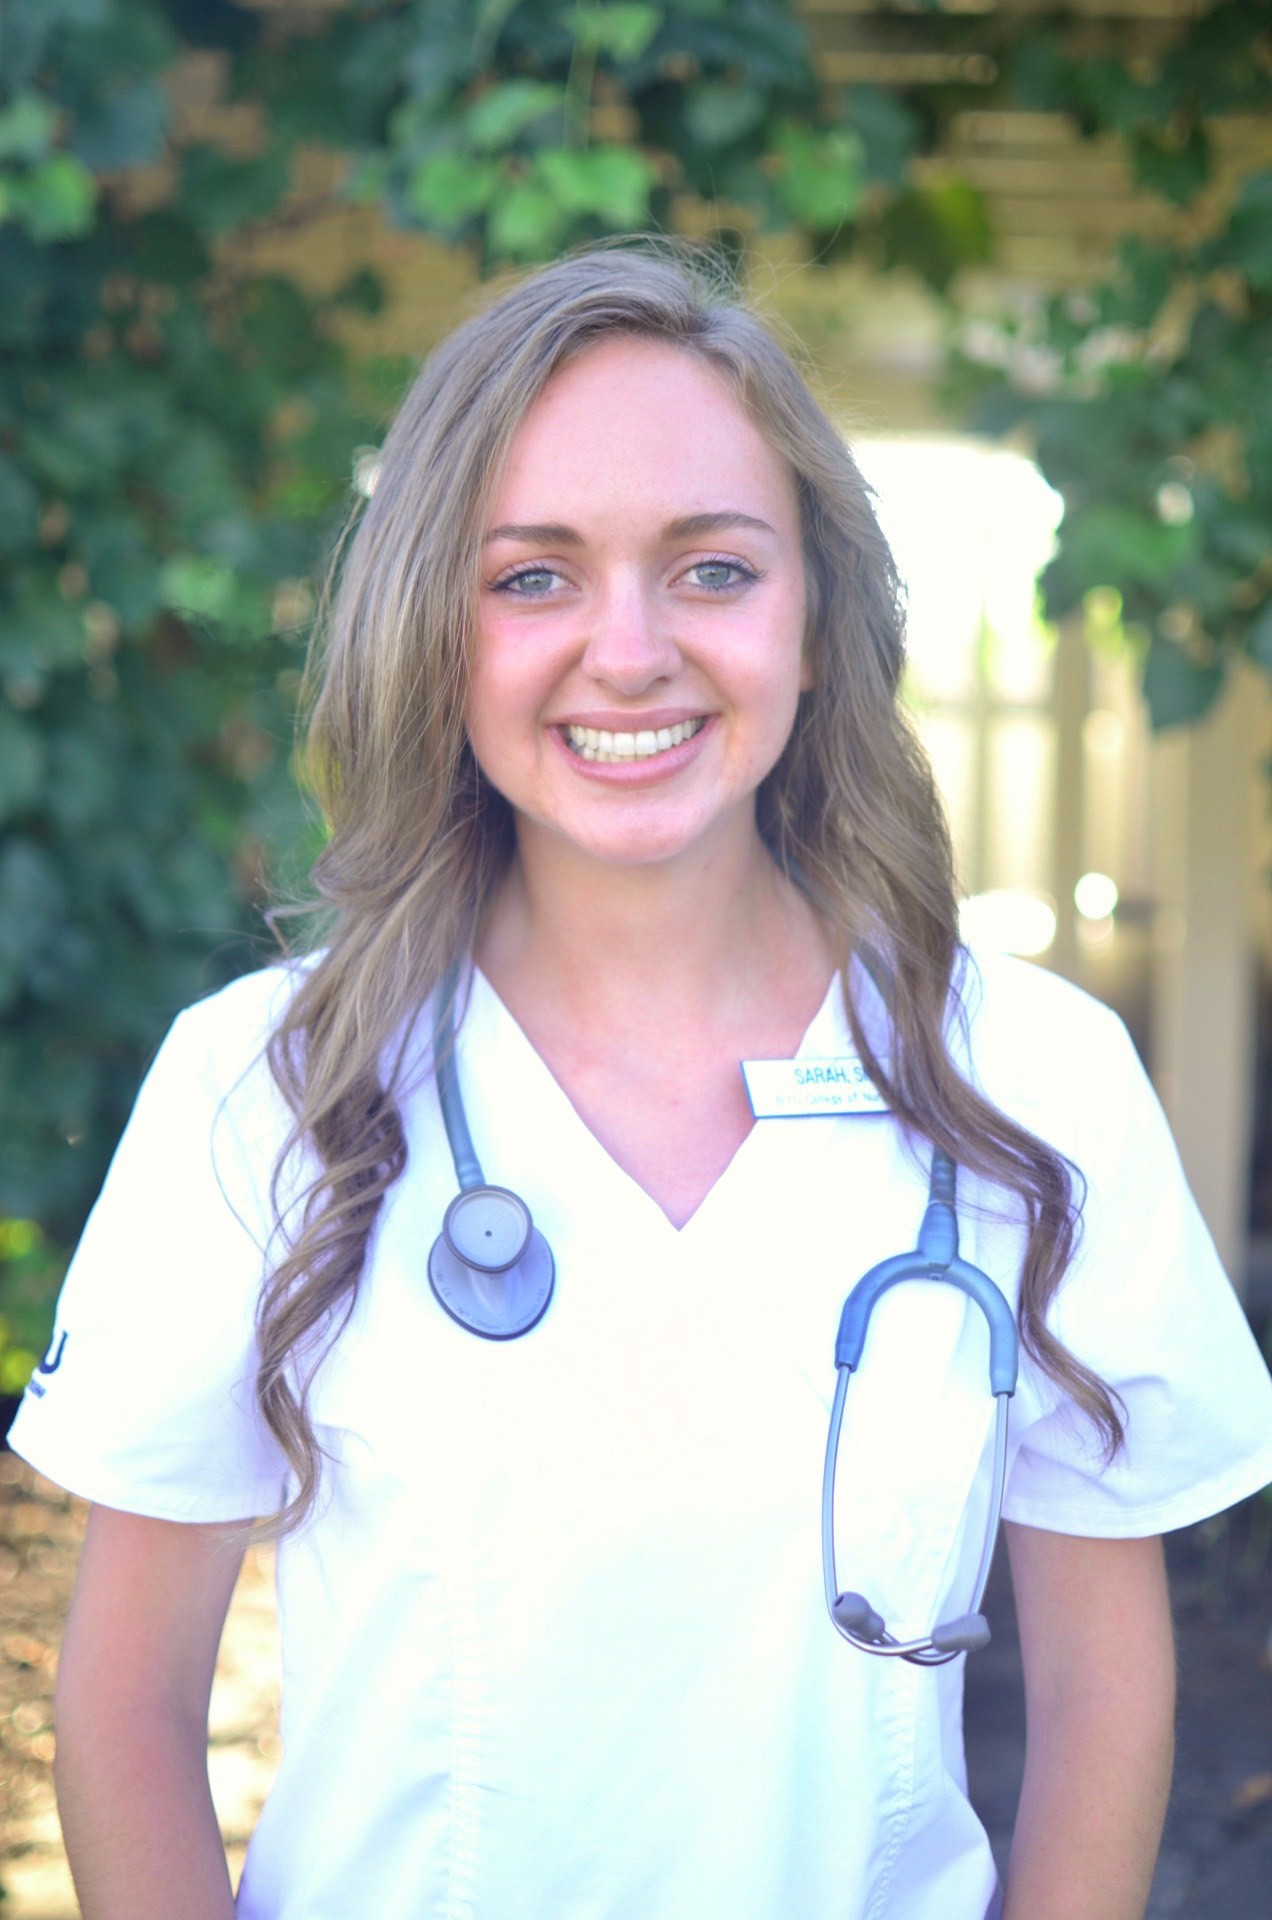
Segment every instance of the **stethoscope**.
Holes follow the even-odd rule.
[[[836,1341],[837,1382],[831,1413],[823,1476],[821,1527],[825,1598],[832,1622],[843,1638],[863,1651],[932,1667],[987,1645],[991,1633],[980,1608],[999,1531],[1006,1470],[1009,1401],[1015,1390],[1018,1370],[1018,1335],[1012,1308],[988,1275],[959,1258],[955,1164],[946,1152],[933,1149],[928,1201],[915,1250],[879,1262],[858,1281],[845,1300]],[[879,1299],[896,1285],[913,1280],[953,1284],[977,1304],[989,1325],[989,1379],[996,1406],[992,1492],[970,1608],[916,1637],[899,1641],[862,1593],[839,1589],[834,1534],[834,1500],[840,1433],[849,1381],[861,1362],[871,1315]],[[520,1196],[486,1181],[469,1133],[455,1058],[454,1009],[460,970],[452,967],[439,987],[434,1004],[433,1055],[439,1105],[459,1187],[428,1257],[429,1280],[439,1303],[456,1322],[487,1340],[512,1340],[528,1332],[542,1319],[553,1295],[555,1268],[552,1252]]]
[[[987,1645],[991,1629],[979,1609],[989,1574],[1000,1524],[1005,1479],[1008,1429],[1008,1403],[1016,1388],[1018,1369],[1018,1334],[1013,1312],[999,1288],[983,1271],[959,1259],[955,1164],[945,1151],[933,1149],[928,1200],[915,1251],[880,1261],[859,1280],[844,1302],[836,1342],[837,1383],[831,1414],[823,1477],[822,1508],[822,1555],[826,1602],[837,1631],[854,1646],[874,1654],[900,1657],[919,1665],[938,1665]],[[895,1285],[914,1280],[945,1282],[958,1288],[978,1305],[988,1324],[990,1340],[989,1375],[996,1408],[992,1491],[977,1574],[969,1611],[934,1625],[928,1633],[900,1642],[889,1632],[883,1619],[861,1593],[838,1589],[834,1534],[834,1494],[840,1431],[849,1381],[861,1361],[871,1314],[880,1298]]]

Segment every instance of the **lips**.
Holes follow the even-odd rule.
[[[609,764],[622,764],[652,759],[681,745],[699,732],[705,724],[706,716],[699,716],[664,727],[626,731],[567,724],[561,731],[570,750],[584,760]]]

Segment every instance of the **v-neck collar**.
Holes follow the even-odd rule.
[[[501,1064],[500,1083],[519,1082],[551,1123],[550,1131],[586,1160],[593,1178],[611,1188],[626,1204],[625,1209],[642,1218],[658,1232],[680,1243],[697,1231],[705,1215],[714,1213],[740,1176],[739,1170],[757,1151],[755,1143],[768,1123],[757,1119],[688,1219],[678,1228],[651,1194],[620,1164],[589,1127],[537,1049],[480,968],[472,962],[468,1002],[457,1038],[462,1051],[466,1035],[495,1047]],[[851,1049],[839,973],[835,973],[792,1058],[836,1057]]]

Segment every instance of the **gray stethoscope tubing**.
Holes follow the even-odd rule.
[[[979,1610],[989,1573],[1000,1523],[1005,1479],[1009,1401],[1015,1390],[1018,1371],[1018,1333],[1012,1309],[992,1279],[958,1258],[958,1227],[955,1207],[956,1169],[948,1154],[934,1148],[928,1202],[915,1251],[882,1261],[859,1281],[844,1303],[836,1344],[837,1383],[830,1420],[822,1489],[822,1552],[826,1605],[837,1631],[854,1646],[876,1655],[900,1657],[921,1665],[937,1665],[986,1645],[990,1628]],[[881,1295],[897,1284],[915,1279],[953,1284],[973,1299],[987,1320],[990,1339],[989,1382],[997,1404],[991,1496],[980,1560],[969,1611],[934,1626],[926,1635],[899,1642],[863,1595],[838,1588],[834,1534],[834,1497],[840,1431],[849,1381],[861,1360],[871,1314]]]
[[[446,1210],[441,1231],[429,1252],[428,1271],[433,1293],[449,1315],[469,1330],[489,1340],[508,1340],[526,1333],[543,1317],[553,1293],[555,1273],[553,1255],[524,1202],[509,1189],[488,1185],[476,1155],[466,1120],[455,1061],[454,1006],[459,980],[459,967],[450,968],[439,987],[434,1007],[433,1054],[439,1104],[460,1190]]]
[[[1005,1478],[1008,1402],[1016,1387],[1019,1338],[1010,1305],[987,1275],[959,1259],[955,1167],[948,1154],[934,1149],[928,1202],[915,1251],[880,1262],[859,1281],[844,1302],[836,1343],[837,1384],[831,1414],[823,1478],[821,1524],[825,1600],[837,1632],[860,1650],[936,1666],[986,1644],[990,1631],[979,1611],[997,1539]],[[850,1376],[860,1364],[871,1313],[882,1293],[906,1280],[943,1281],[958,1287],[976,1301],[989,1324],[990,1383],[997,1402],[992,1491],[981,1557],[969,1613],[938,1624],[925,1636],[898,1642],[863,1595],[838,1589],[834,1534],[834,1498],[841,1423]],[[508,1189],[487,1184],[468,1129],[455,1060],[454,1008],[460,969],[453,967],[439,986],[434,1008],[433,1053],[439,1104],[459,1188],[428,1257],[429,1281],[440,1304],[457,1323],[486,1339],[509,1340],[528,1332],[542,1317],[552,1297],[555,1274],[553,1255],[523,1201]]]

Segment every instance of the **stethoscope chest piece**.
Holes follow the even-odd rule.
[[[528,1209],[518,1196],[504,1188],[483,1185],[461,1191],[447,1208],[442,1231],[430,1250],[428,1269],[431,1286],[442,1307],[464,1327],[488,1339],[510,1339],[529,1331],[543,1315],[552,1297],[555,1273],[553,1257],[544,1237],[535,1229]]]
[[[552,1297],[555,1276],[554,1257],[542,1234],[534,1226],[529,1208],[514,1191],[487,1183],[473,1147],[460,1091],[454,1055],[453,1011],[460,971],[453,966],[440,984],[434,1010],[434,1055],[438,1099],[460,1189],[446,1210],[441,1233],[431,1247],[427,1269],[433,1293],[446,1312],[466,1329],[490,1340],[511,1340],[529,1331],[541,1320]]]
[[[517,1195],[505,1188],[485,1185],[460,1192],[451,1202],[444,1217],[442,1238],[465,1266],[493,1274],[506,1271],[523,1257],[534,1230],[528,1207]]]

